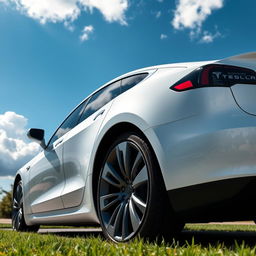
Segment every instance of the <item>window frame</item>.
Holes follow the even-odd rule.
[[[83,110],[82,115],[81,113],[80,117],[78,121],[78,125],[79,123],[84,121],[95,113],[100,109],[110,102],[111,101],[117,97],[120,96],[122,92],[121,91],[121,79],[119,79],[117,80],[112,82],[101,88],[93,93],[90,97],[90,98],[87,103]],[[98,93],[103,91],[104,90],[105,90],[112,85],[116,83],[119,82],[119,91],[118,95],[113,98],[111,98],[111,100],[107,102],[103,105],[88,116],[84,119],[85,120],[80,121],[83,116],[85,111],[86,111],[86,106],[87,108],[88,104],[90,104],[91,99]]]
[[[71,130],[73,129],[79,124],[84,121],[100,109],[97,110],[85,119],[84,120],[80,122],[80,120],[88,104],[93,96],[97,93],[105,89],[113,84],[117,82],[120,82],[120,90],[119,94],[108,102],[104,104],[101,108],[112,100],[121,95],[127,91],[131,89],[135,86],[136,86],[144,80],[149,77],[150,73],[150,72],[145,71],[143,72],[137,73],[129,75],[124,77],[120,77],[116,80],[112,81],[104,86],[95,91],[88,96],[73,110],[71,112],[58,127],[50,138],[47,144],[46,149],[50,147],[56,140],[51,143],[50,142],[57,132],[70,116],[83,104],[85,104],[83,107],[82,112],[80,115],[76,124]],[[132,87],[127,90],[123,91],[122,88],[122,81],[125,79],[135,76],[142,75],[142,74],[146,74],[148,76],[146,76],[140,81]],[[64,136],[65,134],[60,137],[60,138]]]

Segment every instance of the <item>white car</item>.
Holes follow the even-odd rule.
[[[186,222],[200,222],[232,220],[246,220],[255,218],[256,170],[256,53],[250,53],[222,60],[164,65],[140,69],[121,76],[111,81],[90,95],[72,111],[56,131],[48,143],[44,142],[44,129],[29,129],[28,136],[42,145],[42,151],[18,171],[15,178],[13,200],[13,229],[19,231],[37,231],[40,225],[83,225],[100,224],[106,237],[117,242],[127,241],[137,236],[152,238],[171,235],[181,230]]]

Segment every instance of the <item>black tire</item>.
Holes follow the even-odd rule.
[[[13,195],[12,208],[12,226],[13,230],[23,232],[36,232],[38,231],[40,226],[39,225],[35,225],[29,226],[27,225],[24,218],[23,203],[23,190],[22,181],[20,180],[16,185],[14,189]]]
[[[103,232],[106,237],[116,242],[126,242],[135,237],[139,237],[148,239],[165,238],[170,237],[179,230],[183,228],[184,225],[177,221],[170,206],[161,172],[155,156],[147,143],[138,135],[134,133],[125,133],[117,138],[112,144],[103,158],[98,184],[97,195],[97,206],[98,214]]]

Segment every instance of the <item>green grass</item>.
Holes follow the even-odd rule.
[[[11,225],[9,224],[0,224],[0,228],[11,228]]]
[[[43,229],[63,229],[61,228],[68,229],[72,229],[76,228],[74,229],[81,228],[93,228],[95,227],[81,226],[53,226],[45,225],[41,225],[40,228]],[[10,224],[0,224],[0,229],[3,228],[1,229],[9,228],[7,229],[12,228],[12,225]]]
[[[144,242],[138,239],[132,242],[125,244],[115,244],[107,241],[100,236],[94,235],[86,235],[74,237],[65,237],[58,235],[23,233],[20,233],[0,230],[0,256],[24,256],[45,256],[43,255],[51,256],[58,256],[62,255],[73,256],[80,255],[78,256],[88,255],[97,256],[95,255],[118,256],[134,256],[145,256],[149,255],[154,256],[175,255],[201,255],[230,255],[235,256],[239,255],[243,256],[252,255],[256,255],[256,247],[254,244],[249,246],[247,242],[237,242],[232,240],[226,243],[226,241],[212,241],[208,238],[207,242],[201,242],[191,236],[185,239],[179,239],[175,241],[168,242],[154,243]],[[202,225],[188,224],[186,226],[186,230],[212,230],[227,231],[231,232],[235,230],[246,231],[256,231],[255,226],[245,225]]]
[[[233,225],[215,224],[186,224],[185,229],[186,230],[206,231],[242,231],[240,232],[247,231],[256,232],[256,225]],[[59,229],[63,228],[67,229],[80,228],[89,228],[87,227],[67,226],[51,226],[43,225],[39,227],[42,229]],[[11,224],[0,224],[0,228],[12,228]]]
[[[256,232],[256,225],[237,225],[211,224],[186,224],[185,228],[186,230],[205,231],[227,231],[232,232],[236,231],[247,232]]]

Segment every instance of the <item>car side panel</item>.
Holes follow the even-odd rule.
[[[159,70],[149,79],[121,95],[114,103],[102,127],[114,125],[117,121],[127,120],[142,130],[150,142],[156,154],[162,171],[166,186],[168,190],[206,182],[249,175],[256,175],[256,149],[253,145],[256,145],[256,117],[245,114],[237,105],[229,88],[219,87],[195,89],[183,92],[171,91],[170,86],[182,77],[192,69],[169,69]]]
[[[167,190],[170,190],[203,183],[233,178],[255,176],[256,174],[256,120],[255,116],[245,114],[236,104],[233,98],[229,88],[205,88],[186,92],[195,101],[201,101],[203,112],[198,110],[198,114],[187,118],[159,125],[152,127],[144,132],[149,137],[153,147],[157,153],[163,174]]]
[[[82,202],[86,181],[87,175],[88,177],[89,164],[93,146],[100,127],[113,101],[111,101],[81,123],[68,133],[65,137],[64,144],[63,167],[66,181],[65,186],[62,192],[62,198],[65,208],[68,208],[78,206]]]

